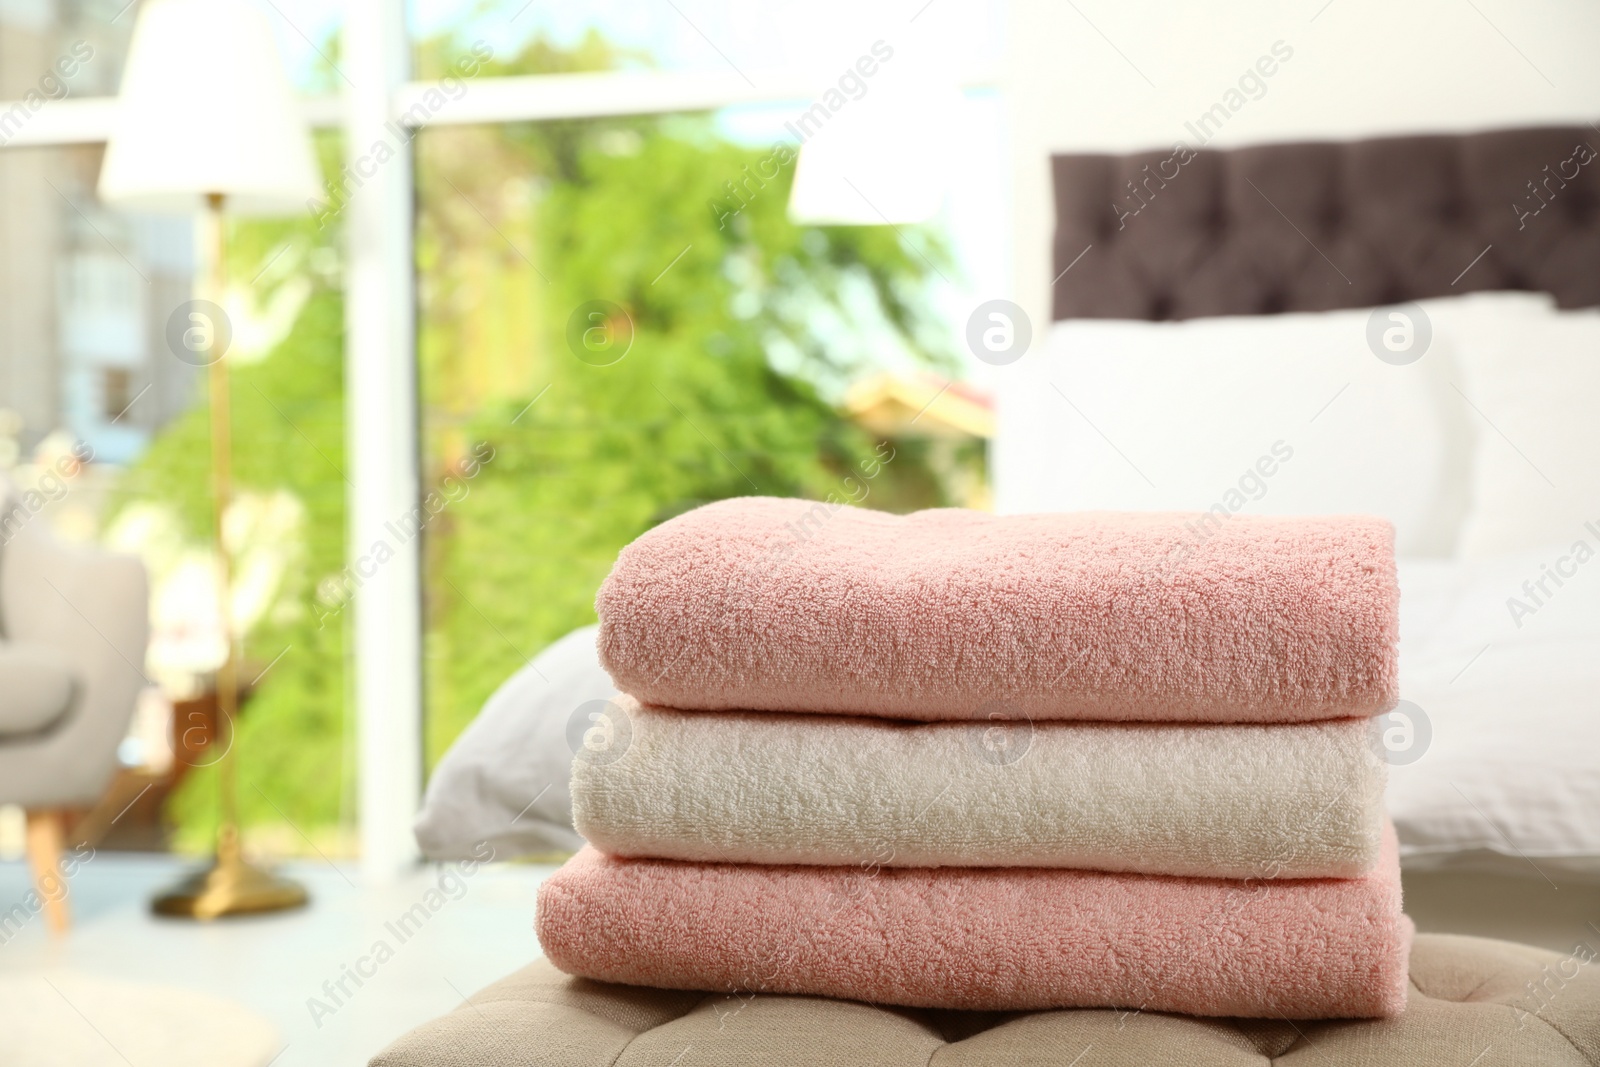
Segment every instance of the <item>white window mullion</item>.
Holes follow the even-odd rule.
[[[418,851],[410,829],[420,801],[423,732],[420,538],[396,535],[416,527],[405,519],[419,503],[419,469],[414,260],[412,238],[414,186],[411,151],[390,123],[392,104],[410,65],[403,0],[348,0],[343,30],[344,130],[348,185],[344,192],[347,447],[349,490],[349,565],[360,586],[354,597],[353,658],[357,712],[361,865],[367,880],[381,883],[395,877],[415,861]],[[393,154],[375,150],[383,143]]]

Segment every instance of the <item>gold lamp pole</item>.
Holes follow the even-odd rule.
[[[219,824],[215,858],[212,864],[154,900],[152,906],[157,914],[206,920],[228,915],[270,912],[306,905],[309,896],[301,886],[248,863],[243,857],[238,826],[237,755],[233,742],[238,703],[238,661],[231,609],[232,560],[224,534],[225,513],[231,498],[231,421],[229,380],[223,344],[224,331],[212,322],[208,376],[212,462],[213,519],[220,623],[226,654],[216,676],[217,742],[226,723],[226,747],[218,762]],[[209,192],[206,196],[207,297],[220,308],[225,294],[223,194]]]

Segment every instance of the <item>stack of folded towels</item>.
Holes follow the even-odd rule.
[[[665,523],[626,547],[598,596],[601,659],[621,690],[605,752],[576,760],[572,788],[576,826],[591,844],[540,887],[537,930],[547,956],[564,971],[593,979],[667,988],[808,994],[918,1007],[999,1010],[1112,1007],[1213,1015],[1298,1018],[1391,1016],[1404,1009],[1411,924],[1402,914],[1396,840],[1381,807],[1386,767],[1372,720],[1396,702],[1398,599],[1391,527],[1379,519],[1101,513],[1004,517],[949,509],[897,516],[803,501],[751,497],[709,505]]]

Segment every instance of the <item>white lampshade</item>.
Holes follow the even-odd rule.
[[[805,141],[799,152],[789,204],[790,218],[798,223],[845,225],[917,224],[933,218],[943,206],[964,104],[956,87],[923,79],[909,79],[871,87],[861,99],[848,101]]]
[[[101,200],[143,210],[185,212],[198,208],[208,194],[223,194],[228,210],[248,214],[281,214],[306,210],[307,201],[321,194],[307,127],[292,91],[267,18],[246,0],[145,0],[141,7],[126,62],[117,115],[99,179]]]

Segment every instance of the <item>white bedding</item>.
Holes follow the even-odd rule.
[[[1590,533],[1586,542],[1597,555],[1578,565],[1569,542],[1549,549],[1470,562],[1401,561],[1401,693],[1426,714],[1432,736],[1416,761],[1392,767],[1387,799],[1408,866],[1491,865],[1557,881],[1570,871],[1600,872],[1600,535]],[[1571,574],[1559,587],[1548,577],[1538,605],[1525,589],[1564,558]],[[1533,608],[1532,614],[1507,606],[1513,598]]]

